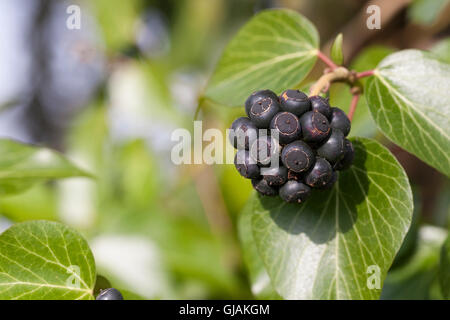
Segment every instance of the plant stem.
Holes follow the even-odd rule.
[[[348,115],[349,120],[352,121],[353,116],[357,107],[358,102],[361,94],[357,93],[353,95],[352,98]]]
[[[366,70],[368,71],[364,71],[356,74],[356,78],[359,79],[365,77],[372,76],[374,74],[374,70]]]
[[[348,79],[350,75],[351,74],[349,70],[344,67],[337,67],[331,72],[325,74],[311,87],[310,92],[310,96],[314,96],[319,94],[323,91],[327,90],[332,82],[343,81],[349,80]]]
[[[319,50],[317,50],[317,54],[318,58],[322,60],[327,66],[333,70],[337,68],[338,68],[338,66],[324,54]]]

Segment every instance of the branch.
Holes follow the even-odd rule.
[[[353,94],[352,98],[348,115],[349,120],[352,121],[353,116],[357,107],[358,102],[360,97],[360,93],[355,93],[357,94]]]
[[[342,67],[337,67],[332,71],[323,75],[310,89],[310,96],[314,96],[319,94],[324,91],[327,91],[331,83],[336,82],[343,82],[348,81],[352,82],[351,76],[352,78],[354,74],[347,69],[348,68]]]

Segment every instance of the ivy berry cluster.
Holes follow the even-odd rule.
[[[267,196],[274,196],[278,195],[286,202],[302,203],[309,197],[312,189],[328,189],[332,187],[338,178],[337,171],[349,168],[353,162],[354,150],[352,143],[345,137],[350,133],[351,123],[345,113],[340,109],[329,105],[328,99],[318,96],[308,97],[305,93],[298,90],[286,90],[279,96],[269,90],[259,90],[250,95],[245,103],[245,110],[248,117],[240,117],[231,124],[230,141],[237,150],[234,160],[235,167],[242,176],[251,180],[254,188],[261,194]],[[278,166],[273,166],[273,154],[278,156],[280,161]]]

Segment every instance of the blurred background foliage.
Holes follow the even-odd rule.
[[[341,31],[344,36],[344,63],[357,71],[371,69],[384,57],[395,50],[412,47],[433,51],[444,59],[449,59],[450,10],[449,1],[375,0],[371,1],[291,0],[98,0],[91,1],[2,0],[0,4],[1,37],[0,64],[0,136],[50,147],[64,152],[74,161],[97,176],[94,180],[78,178],[35,186],[24,193],[0,198],[0,232],[14,222],[38,219],[58,220],[78,229],[87,237],[93,250],[100,273],[129,297],[153,299],[252,298],[246,269],[242,260],[237,232],[237,219],[252,189],[250,183],[239,176],[231,165],[205,165],[175,166],[170,162],[171,134],[175,128],[193,129],[194,114],[203,121],[203,129],[213,127],[225,130],[236,116],[243,115],[243,110],[226,108],[201,98],[203,88],[224,46],[237,29],[257,11],[273,7],[286,7],[300,12],[317,25],[323,49],[327,54],[333,38]],[[376,138],[386,144],[405,167],[415,191],[416,206],[415,222],[388,276],[382,298],[441,298],[435,279],[439,262],[439,249],[450,226],[449,204],[450,184],[445,177],[388,141],[378,132],[364,100],[360,99],[351,134]],[[379,4],[382,14],[382,30],[368,30],[363,26],[367,4]],[[332,86],[330,95],[332,104],[347,110],[352,96],[342,84]],[[67,7],[72,4],[81,6],[81,30],[66,29]],[[324,65],[319,62],[300,89],[321,75]]]

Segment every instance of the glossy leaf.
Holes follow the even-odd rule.
[[[78,168],[62,155],[56,152],[46,148],[40,148],[5,139],[0,139],[0,194],[16,193],[24,190],[36,183],[45,181],[51,179],[55,179],[79,176],[89,176],[87,173]]]
[[[405,50],[388,56],[379,64],[374,77],[368,80],[366,97],[371,113],[379,127],[387,137],[397,144],[450,177],[450,84],[448,80],[450,76],[450,65],[436,59],[433,54],[415,50]]]
[[[253,91],[263,89],[270,89],[278,93],[299,83],[308,73],[314,65],[319,41],[319,36],[314,26],[304,17],[293,11],[283,9],[263,11],[254,16],[238,33],[227,46],[206,89],[205,95],[213,100],[225,105],[236,106],[243,105],[246,99]]]
[[[36,299],[40,300],[49,299],[93,299],[93,291],[95,283],[96,271],[94,259],[87,243],[77,232],[63,225],[58,223],[41,220],[21,223],[12,226],[0,235],[0,299]]]
[[[316,191],[304,204],[287,204],[278,198],[253,196],[252,230],[257,249],[271,280],[272,285],[284,299],[375,299],[379,297],[385,276],[410,226],[412,214],[412,194],[406,174],[392,154],[377,142],[363,138],[352,138],[355,149],[355,158],[353,166],[349,169],[340,173],[337,184],[329,191]],[[377,287],[372,276],[378,277],[380,290]],[[375,285],[369,289],[368,283]]]

